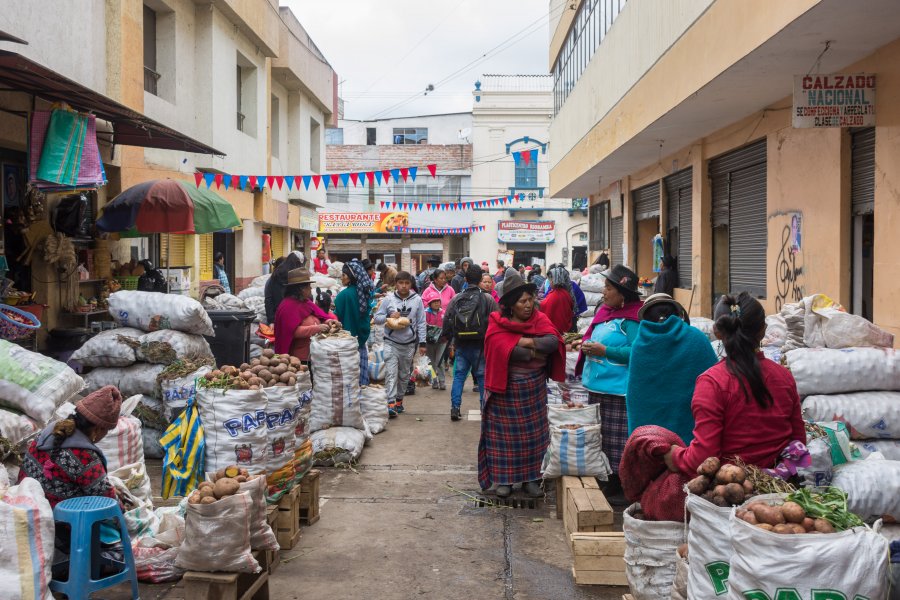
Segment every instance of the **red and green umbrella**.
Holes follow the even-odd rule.
[[[238,227],[242,225],[230,203],[216,193],[174,179],[150,180],[136,185],[124,191],[104,207],[102,216],[97,221],[97,228],[106,232],[119,232],[126,236],[169,233],[190,234],[203,234]]]

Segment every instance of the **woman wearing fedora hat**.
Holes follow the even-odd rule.
[[[484,491],[496,484],[498,497],[509,497],[514,484],[522,483],[525,493],[533,497],[541,496],[541,464],[550,439],[547,411],[547,378],[562,382],[565,378],[565,353],[563,339],[547,316],[535,309],[536,285],[525,282],[515,269],[510,268],[505,276],[499,311],[491,313],[485,340],[485,394],[482,411],[482,428],[479,446],[479,483]]]
[[[628,369],[632,344],[637,335],[639,326],[639,311],[642,305],[638,290],[638,276],[630,269],[622,265],[616,265],[604,274],[605,284],[603,305],[599,308],[584,336],[581,352],[575,372],[582,375],[582,383],[589,393],[589,403],[600,405],[601,419],[602,448],[609,460],[613,472],[605,489],[608,500],[612,503],[622,504],[626,501],[622,492],[619,476],[619,465],[628,435],[628,422],[625,398],[628,382]]]
[[[275,351],[279,354],[289,354],[296,357],[306,364],[309,360],[311,338],[315,335],[338,330],[342,326],[333,316],[326,313],[313,301],[310,271],[300,267],[289,272],[285,289],[285,297],[279,305],[275,317]]]

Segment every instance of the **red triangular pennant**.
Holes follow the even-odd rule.
[[[374,172],[366,172],[366,177],[368,180],[370,186],[374,186]]]
[[[409,169],[407,168],[401,168],[400,171],[401,176],[404,182],[406,182],[408,178],[409,174]]]
[[[219,189],[223,182],[223,174],[215,174],[214,179],[214,180],[218,190]]]
[[[331,183],[334,187],[338,187],[339,175],[335,174],[330,175]]]
[[[526,151],[522,151],[520,155],[522,161],[526,166],[530,164],[531,158],[531,153]]]
[[[258,187],[257,177],[251,174],[248,178],[248,182],[251,189]]]
[[[231,178],[231,187],[235,189],[240,189],[240,176],[238,175],[232,175]]]
[[[351,180],[355,188],[358,184],[358,174],[355,172],[351,172],[350,175]]]
[[[267,184],[270,189],[274,189],[274,176],[266,176],[266,180]]]
[[[383,180],[385,183],[389,183],[391,178],[391,175],[390,170],[383,170],[382,173]]]
[[[430,164],[426,166],[429,172],[433,178],[436,177],[436,164]]]
[[[321,181],[321,176],[319,175],[314,175],[313,178],[314,185],[317,190]]]
[[[278,186],[278,189],[281,190],[283,186],[284,181],[284,177],[282,176],[275,176],[274,179]]]
[[[201,172],[197,172],[194,174],[195,178],[196,186],[199,188],[201,182],[203,178],[203,173]]]

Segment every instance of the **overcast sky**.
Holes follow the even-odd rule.
[[[345,105],[345,118],[362,119],[467,111],[471,110],[474,82],[483,73],[522,74],[547,73],[549,37],[548,28],[548,0],[281,0],[282,4],[290,7],[338,74]],[[426,96],[422,94],[430,83],[436,88]],[[487,59],[479,60],[484,53],[491,53]]]

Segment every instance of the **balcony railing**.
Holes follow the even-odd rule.
[[[149,67],[145,66],[144,69],[144,87],[145,91],[154,95],[158,95],[158,82],[161,76],[162,75]]]

